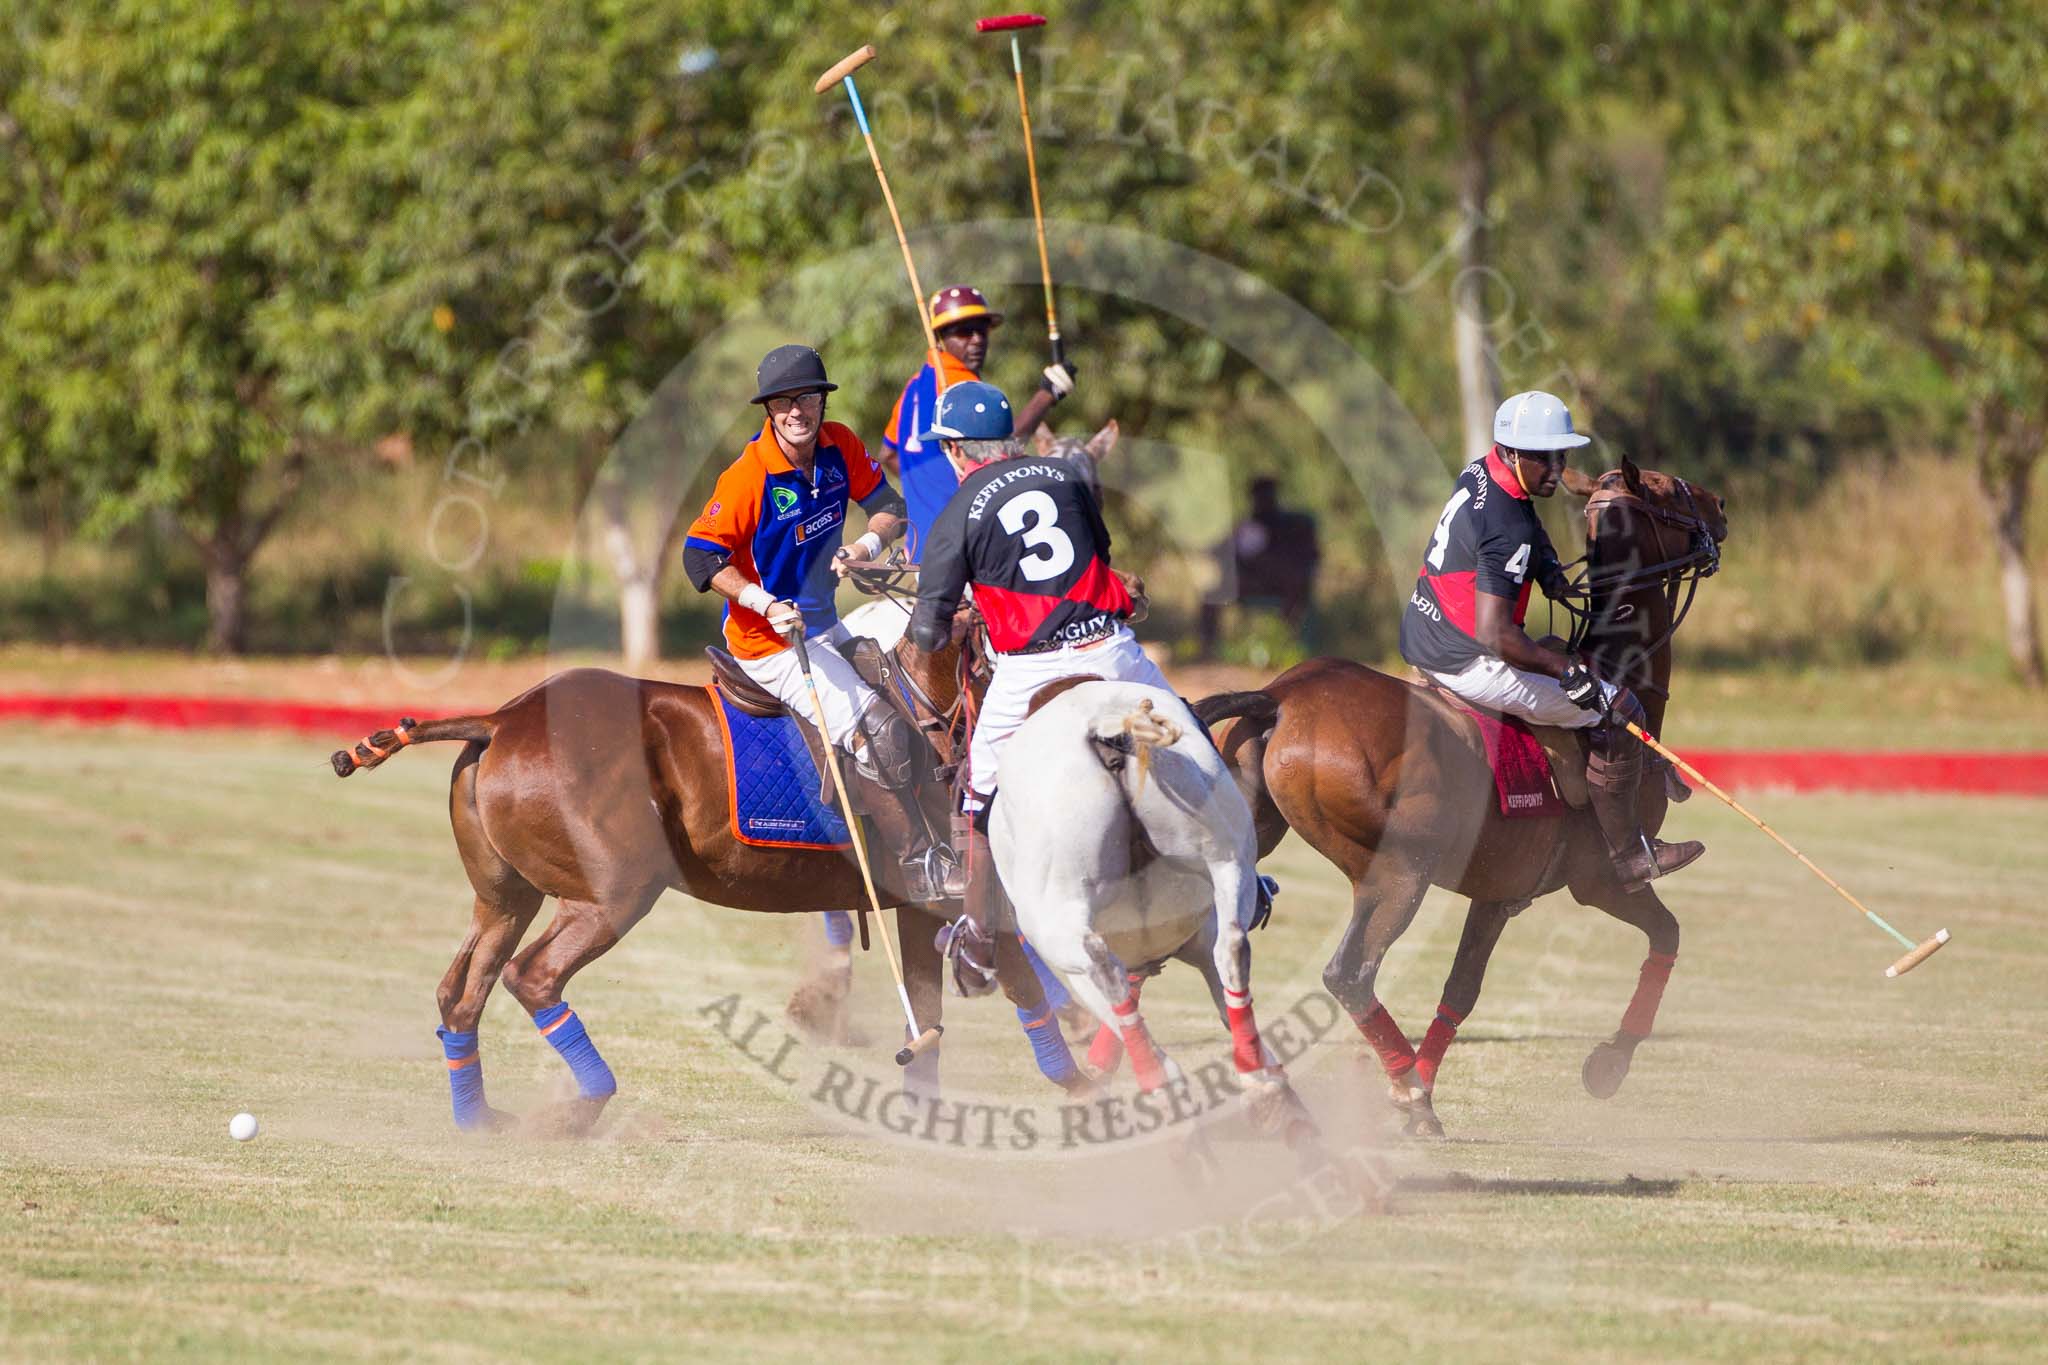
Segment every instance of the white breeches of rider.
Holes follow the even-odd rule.
[[[835,647],[852,635],[843,620],[829,630],[808,638],[807,647],[819,697],[825,711],[825,730],[833,740],[850,753],[856,751],[857,720],[877,697]],[[744,672],[794,713],[818,724],[796,650],[792,646],[763,658],[737,660]]]
[[[1583,709],[1566,697],[1561,683],[1556,678],[1512,667],[1497,657],[1482,655],[1457,673],[1428,672],[1429,676],[1448,690],[1473,704],[1507,713],[1537,724],[1576,729],[1599,724],[1601,712]],[[1611,703],[1618,690],[1612,683],[1600,682],[1605,698]]]
[[[1025,720],[1032,697],[1046,684],[1076,675],[1093,675],[1106,680],[1140,683],[1172,691],[1171,684],[1145,653],[1128,626],[1119,626],[1111,635],[1097,642],[1031,654],[996,654],[994,671],[970,743],[971,788],[984,801],[997,789],[999,756],[1003,745]]]

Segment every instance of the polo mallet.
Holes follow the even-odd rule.
[[[1762,820],[1748,810],[1689,763],[1632,722],[1624,722],[1628,731],[1655,752],[1676,765],[1679,769],[1761,830],[1908,951],[1886,969],[1885,976],[1890,979],[1902,975],[1924,961],[1948,942],[1951,936],[1946,928],[1917,945],[1860,901]]]
[[[1052,279],[1047,248],[1040,191],[1035,162],[1035,149],[1021,60],[1021,51],[1016,30],[1044,27],[1048,21],[1045,16],[1034,14],[1016,14],[976,19],[976,30],[983,33],[1008,31],[1019,104],[1044,292],[1049,342],[1054,363],[1064,364],[1063,346],[1057,322]]]
[[[876,891],[861,825],[850,804],[837,759],[835,741],[828,728],[808,653],[802,621],[790,632],[816,720],[841,814],[847,823],[869,903],[872,908],[907,1021],[912,1040],[894,1055],[898,1066],[908,1066],[912,1059],[935,1043],[943,1032],[942,1024],[920,1031],[907,991],[903,969]]]
[[[930,361],[942,384],[944,371],[937,358],[938,346],[921,284],[898,210],[877,149],[853,75],[855,71],[875,58],[877,49],[867,44],[845,57],[822,74],[814,84],[814,93],[823,94],[835,81],[843,84],[881,189],[901,250],[918,317],[927,342]]]

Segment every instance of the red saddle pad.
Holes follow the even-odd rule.
[[[1474,709],[1446,691],[1444,697],[1474,718],[1478,725],[1495,782],[1501,815],[1508,819],[1556,818],[1565,815],[1567,808],[1556,788],[1547,754],[1526,723],[1517,718]]]

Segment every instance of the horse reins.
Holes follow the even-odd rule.
[[[1719,546],[1701,513],[1692,486],[1685,479],[1673,478],[1687,508],[1683,513],[1662,506],[1624,489],[1600,488],[1589,497],[1585,512],[1589,544],[1597,544],[1596,523],[1598,514],[1611,506],[1643,512],[1652,520],[1658,553],[1665,552],[1665,527],[1685,533],[1689,544],[1683,553],[1646,566],[1622,565],[1605,568],[1592,565],[1590,551],[1584,561],[1587,566],[1571,585],[1574,595],[1589,599],[1584,609],[1568,601],[1561,603],[1575,622],[1569,649],[1578,653],[1599,624],[1614,625],[1628,617],[1618,614],[1605,623],[1596,623],[1598,613],[1590,601],[1596,596],[1620,596],[1648,586],[1662,589],[1672,618],[1667,630],[1644,650],[1653,654],[1671,641],[1691,608],[1701,581],[1717,572],[1720,564]]]

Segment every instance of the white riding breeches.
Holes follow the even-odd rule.
[[[850,753],[854,752],[858,718],[877,697],[835,647],[850,637],[851,633],[843,621],[807,640],[807,649],[821,704],[825,712],[825,733]],[[762,658],[737,660],[745,673],[795,713],[818,724],[795,647],[790,647]]]
[[[1076,675],[1093,675],[1107,680],[1145,684],[1172,691],[1170,682],[1145,653],[1129,627],[1120,625],[1112,634],[1099,641],[1029,654],[996,654],[994,671],[970,743],[971,788],[984,801],[997,788],[999,755],[1005,742],[1025,720],[1032,697],[1046,684]]]
[[[1567,697],[1558,679],[1513,667],[1495,656],[1481,656],[1456,673],[1445,673],[1425,670],[1430,678],[1466,701],[1523,718],[1533,723],[1575,729],[1599,724],[1602,712],[1581,708]],[[1599,685],[1610,704],[1619,689],[1603,680]]]

